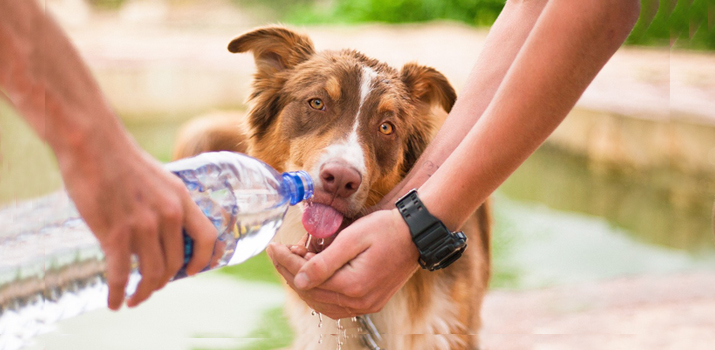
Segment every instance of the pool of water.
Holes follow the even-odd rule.
[[[495,197],[495,227],[494,237],[496,286],[526,288],[573,282],[643,274],[681,272],[705,269],[715,270],[715,245],[713,241],[712,207],[715,200],[715,190],[712,179],[700,178],[666,170],[647,173],[615,169],[592,164],[586,159],[548,147],[542,147],[519,168],[500,188]]]
[[[549,147],[542,147],[511,176],[500,189],[501,193],[512,199],[525,202],[540,203],[556,210],[580,213],[602,218],[635,241],[683,251],[696,255],[714,255],[712,211],[715,200],[715,176],[689,175],[667,169],[645,173],[593,164],[581,157],[573,156]]]

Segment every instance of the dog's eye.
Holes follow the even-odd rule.
[[[380,132],[384,134],[385,135],[389,135],[393,133],[394,131],[394,127],[391,123],[387,122],[385,122],[380,125]]]
[[[308,102],[311,108],[318,110],[324,110],[325,108],[324,102],[321,99],[315,98],[308,101]]]

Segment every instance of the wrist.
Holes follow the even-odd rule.
[[[94,124],[94,129],[83,125],[75,125],[76,127],[53,128],[53,135],[46,138],[55,153],[60,169],[64,176],[76,173],[89,173],[100,172],[102,168],[115,167],[117,171],[126,170],[122,164],[128,164],[123,159],[135,159],[141,155],[141,150],[131,137],[123,128],[118,120],[112,115],[101,116],[97,115],[86,115],[77,114],[78,118],[89,120],[96,117],[104,122]],[[113,165],[105,164],[104,160],[112,161]],[[84,124],[81,120],[78,124]]]
[[[415,269],[419,267],[418,261],[419,259],[419,251],[413,241],[409,228],[398,210],[393,204],[390,211],[394,227],[394,232],[399,236],[402,243],[400,246],[404,248],[404,250],[409,257],[409,260]]]
[[[430,213],[428,209],[418,196],[417,190],[413,189],[395,203],[397,210],[408,227],[412,240],[419,253],[419,263],[422,268],[432,271],[447,267],[460,258],[467,245],[467,239],[463,232],[453,232],[447,229],[443,222]]]

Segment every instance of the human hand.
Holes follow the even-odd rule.
[[[269,246],[267,251],[278,271],[288,283],[309,306],[331,318],[336,319],[377,312],[382,309],[387,302],[404,284],[418,268],[418,251],[412,242],[408,228],[397,209],[377,211],[358,220],[343,230],[325,250],[317,254],[307,253],[299,246],[291,247],[274,243]]]
[[[109,292],[108,303],[110,309],[118,310],[123,302],[131,266],[131,256],[136,254],[142,278],[133,296],[128,299],[127,304],[131,308],[145,301],[154,291],[163,287],[182,267],[184,259],[182,226],[194,241],[194,252],[186,270],[189,275],[197,273],[208,264],[213,252],[216,236],[214,227],[195,204],[180,179],[164,170],[161,165],[131,143],[128,149],[118,150],[109,143],[100,148],[80,150],[58,157],[65,185],[78,210],[99,241],[106,257]]]

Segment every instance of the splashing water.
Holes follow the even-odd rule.
[[[313,235],[308,234],[308,238],[307,238],[305,246],[306,250],[309,248],[311,242],[312,236]]]
[[[337,322],[337,335],[336,333],[337,338],[338,350],[341,350],[341,346],[343,345],[345,340],[347,339],[346,332],[347,332],[345,328],[341,323],[341,319],[339,319],[335,322]]]

